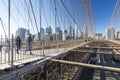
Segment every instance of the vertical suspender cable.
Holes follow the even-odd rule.
[[[14,16],[13,17],[12,13],[10,13],[11,17],[14,21],[17,26],[17,23]],[[6,4],[5,4],[4,0],[2,0],[3,3],[6,8],[7,10],[8,8]]]
[[[55,13],[55,28],[56,40],[57,42],[57,35],[56,30],[57,24],[56,23],[57,13],[56,4],[56,0],[54,0]],[[57,44],[57,53],[58,51],[58,42]]]
[[[55,34],[56,32],[56,24],[57,26],[56,21],[56,2],[55,1],[57,0],[54,0],[55,12],[55,17],[54,15],[55,19]],[[56,35],[56,41],[57,39],[57,33]]]
[[[24,0],[25,4],[27,8],[27,10],[29,13],[28,12],[30,22],[34,33],[35,35],[35,32],[32,21],[30,14],[30,9],[29,4],[29,2],[27,7],[27,3],[26,0]]]
[[[41,2],[43,1],[39,0],[39,8],[40,20],[40,29],[42,25],[41,20],[42,20],[42,16],[40,15],[42,15],[42,11],[41,8],[42,10],[41,6]]]
[[[41,5],[42,1],[43,0],[39,0],[39,9],[40,21],[40,30],[42,26],[41,20],[42,22],[42,6],[41,8],[42,4]],[[42,45],[43,54],[44,56],[44,50]],[[39,38],[40,40],[40,34],[38,34]],[[40,56],[41,54],[41,49],[40,51]],[[43,46],[43,41],[42,44]]]
[[[8,0],[8,31],[9,43],[9,49],[8,58],[8,62],[10,66],[10,4],[11,0]]]
[[[118,7],[119,0],[117,0],[116,3],[112,16],[110,20],[109,27],[111,26],[114,20],[115,15]]]
[[[0,16],[0,21],[4,32],[5,34],[6,39],[7,37],[7,36],[3,23],[1,18]]]
[[[78,27],[81,32],[82,32],[81,29],[74,18],[73,17],[72,15],[64,3],[63,0],[60,0],[61,3],[67,12],[68,14],[71,18],[75,24],[77,24]]]
[[[31,0],[29,0],[31,7],[33,15],[35,22],[36,28],[38,32],[39,32],[37,23],[35,15],[32,4]]]
[[[18,7],[19,6],[16,6],[18,19],[18,23],[17,26],[19,30],[19,16],[18,11]],[[18,31],[18,35],[20,32],[21,31]],[[17,0],[17,5],[18,5],[18,1]]]

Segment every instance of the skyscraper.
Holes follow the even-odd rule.
[[[69,32],[69,36],[71,40],[72,38],[72,26],[70,26]]]
[[[84,30],[84,39],[87,39],[88,37],[88,29],[87,25],[85,25]]]
[[[115,40],[115,28],[111,27],[109,27],[106,31],[106,40]]]
[[[46,28],[46,33],[51,34],[52,34],[52,30],[51,26],[50,26]]]
[[[75,39],[78,38],[78,27],[76,23],[75,26]]]
[[[18,28],[18,30],[16,32],[16,36],[19,35],[22,41],[23,40],[24,42],[26,35],[27,35],[31,32],[30,31],[26,29],[21,27],[22,28]]]
[[[72,29],[72,39],[76,38],[75,37],[75,29]]]
[[[50,26],[46,28],[45,36],[45,40],[52,40],[52,30],[51,26]]]
[[[64,33],[67,34],[68,33],[67,30],[64,30]]]
[[[45,40],[49,41],[50,39],[50,35],[47,33],[45,33]]]
[[[62,40],[63,36],[62,38],[63,34],[61,30],[59,33],[59,40]]]
[[[95,35],[95,39],[98,40],[102,40],[102,33],[96,33]]]
[[[56,27],[55,30],[56,28],[56,40],[61,40],[60,37],[61,37],[60,34],[61,32],[60,27]]]
[[[120,31],[118,31],[117,34],[117,39],[120,40]]]
[[[44,40],[44,29],[42,28],[40,28],[40,40]]]
[[[56,27],[55,29],[57,34],[58,33],[60,32],[60,27]]]
[[[68,34],[67,35],[67,30],[64,30],[63,37],[62,35],[63,38],[61,39],[65,40],[68,39],[66,38]]]

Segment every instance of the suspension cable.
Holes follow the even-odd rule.
[[[7,38],[7,34],[4,27],[3,22],[0,16],[0,21],[4,32],[5,34],[6,39]]]
[[[39,32],[39,31],[36,19],[35,15],[32,4],[31,0],[29,0],[31,7],[34,19],[37,31]]]
[[[26,0],[24,0],[26,7],[28,11],[28,15],[30,20],[31,26],[33,30],[33,31],[35,35],[35,30],[34,29],[32,20],[30,15],[30,11],[27,5],[27,4]]]
[[[73,17],[64,3],[63,0],[60,0],[67,12],[74,22],[77,26],[78,26],[78,25],[76,21]],[[80,27],[78,27],[80,31],[82,32]]]

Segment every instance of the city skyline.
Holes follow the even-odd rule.
[[[85,14],[84,15],[85,10],[84,12],[80,12],[74,13],[77,11],[79,11],[77,7],[78,7],[80,6],[78,5],[84,3],[81,1],[78,2],[80,3],[77,3],[74,1],[71,3],[70,1],[64,1],[62,5],[62,2],[59,0],[55,1],[55,4],[53,0],[42,0],[42,3],[40,4],[42,8],[40,13],[39,4],[39,0],[25,0],[27,1],[22,0],[18,1],[14,0],[11,1],[10,24],[10,35],[14,34],[15,35],[16,30],[21,27],[28,29],[33,34],[37,34],[38,31],[40,31],[40,27],[44,28],[44,29],[49,26],[51,26],[54,34],[55,32],[55,27],[60,27],[62,31],[67,30],[65,29],[69,30],[70,26],[74,29],[76,22],[77,24],[79,36],[81,32],[80,32],[84,27],[85,24],[89,25],[89,30],[90,28],[90,24],[91,23],[87,22],[87,18]],[[6,32],[7,36],[8,34],[8,1],[6,0],[1,0],[0,3],[0,9],[2,12],[1,11],[0,16],[3,22]],[[63,5],[64,4],[65,4],[67,8],[70,12],[70,15],[67,11]],[[4,32],[2,28],[0,31],[1,32],[0,35],[4,35]],[[56,12],[56,16],[57,20],[55,25],[55,12]],[[72,4],[76,7],[73,8],[69,6]],[[40,24],[40,16],[41,14],[41,23],[41,27]],[[92,31],[89,31],[90,34],[92,34]],[[57,10],[55,11],[55,6]],[[78,6],[75,6],[77,4]],[[71,14],[72,16],[72,17],[70,16]],[[56,3],[56,7],[55,5]],[[81,6],[83,6],[82,4]],[[84,17],[84,21],[83,19]],[[31,21],[32,19],[32,23]],[[2,26],[1,24],[0,26]],[[82,8],[81,9],[82,11]],[[79,13],[81,14],[78,14]],[[23,14],[25,15],[22,15]]]

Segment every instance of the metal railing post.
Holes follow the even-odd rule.
[[[1,36],[1,59],[0,60],[2,64],[2,34]]]
[[[13,66],[13,48],[14,36],[12,34],[12,40],[11,51],[11,66]]]
[[[59,41],[57,41],[57,54],[59,51]]]
[[[66,49],[64,50],[67,50],[67,39],[66,42]]]
[[[43,56],[45,56],[44,51],[44,40],[42,40],[42,46]]]

